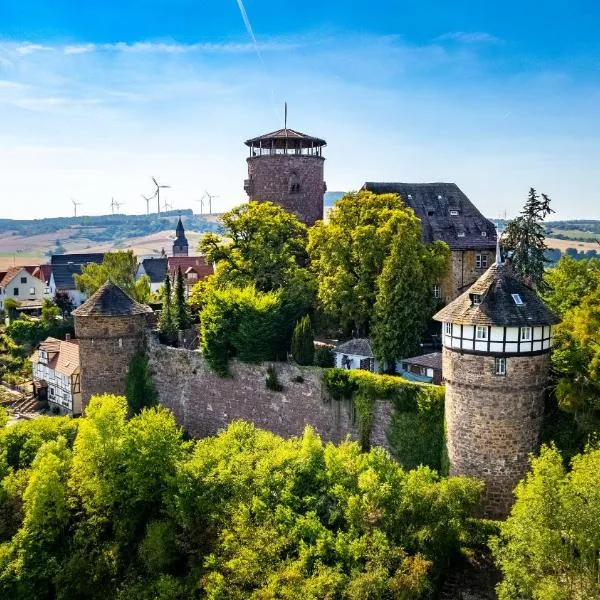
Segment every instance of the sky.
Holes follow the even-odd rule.
[[[59,0],[0,0],[0,218],[31,218],[73,215],[72,198],[81,203],[77,214],[110,214],[111,197],[122,203],[120,212],[141,213],[147,209],[141,195],[154,193],[151,176],[170,187],[160,195],[174,208],[199,208],[205,190],[216,196],[212,207],[219,212],[245,201],[246,139],[283,127],[284,101],[289,106],[288,127],[327,139],[325,173],[329,191],[358,189],[365,181],[455,181],[487,217],[515,216],[532,187],[551,196],[557,218],[600,218],[600,4],[595,0],[505,0],[497,3],[460,0],[319,1],[261,0],[109,0],[94,2]]]

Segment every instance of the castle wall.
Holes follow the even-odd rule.
[[[537,450],[544,409],[544,391],[550,364],[549,354],[507,358],[507,376],[494,376],[494,357],[465,354],[443,348],[443,372],[446,383],[445,408],[450,474],[474,476],[485,481],[483,505],[486,516],[494,518],[505,518],[514,500],[512,491],[528,470],[528,455]]]
[[[466,287],[474,283],[487,269],[495,261],[495,248],[490,247],[489,249],[481,250],[453,250],[451,253],[451,263],[448,271],[442,280],[440,285],[441,291],[441,296],[444,303],[448,303],[465,291]],[[483,254],[487,255],[487,267],[477,268],[477,254]]]
[[[324,175],[324,158],[317,156],[291,155],[266,155],[247,158],[250,184],[247,192],[251,200],[262,201],[270,201],[278,204],[287,210],[298,215],[301,221],[310,227],[318,220],[323,219],[323,202],[325,190]],[[291,193],[290,185],[293,178],[300,186],[300,191],[296,193]]]
[[[82,402],[84,410],[91,396],[105,393],[123,395],[125,390],[125,381],[130,360],[143,341],[145,336],[146,316],[142,314],[116,317],[103,316],[75,317],[75,334],[79,341],[80,357]]]
[[[274,363],[278,378],[283,387],[283,392],[275,392],[265,389],[266,365],[252,365],[232,360],[231,367],[232,377],[220,378],[212,371],[200,352],[163,346],[150,337],[148,344],[149,364],[160,402],[174,413],[177,422],[191,435],[199,438],[215,434],[235,419],[244,419],[284,437],[301,435],[306,425],[311,425],[324,441],[339,442],[348,436],[358,440],[358,424],[354,422],[351,403],[329,399],[322,385],[322,370],[315,367],[302,367],[286,363]],[[392,407],[388,401],[377,401],[375,408],[375,415],[371,441],[373,445],[388,447],[386,434],[392,415]],[[292,381],[299,375],[303,376],[304,382]]]

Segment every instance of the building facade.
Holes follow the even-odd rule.
[[[136,352],[144,343],[147,320],[152,312],[149,307],[138,303],[112,282],[108,281],[83,304],[73,312],[76,337],[79,341],[80,355],[82,404],[84,409],[93,395],[108,393],[123,395],[125,391],[125,381],[130,361]]]
[[[36,300],[40,306],[43,299],[52,297],[49,288],[44,281],[33,275],[24,267],[14,267],[5,272],[3,276],[0,280],[0,310],[4,310],[4,303],[7,298],[11,298],[20,303],[26,304]]]
[[[103,253],[85,253],[83,254],[73,254],[53,255],[51,258],[51,272],[49,284],[50,292],[53,298],[57,291],[66,292],[75,307],[79,306],[87,299],[87,295],[83,292],[77,289],[73,276],[81,274],[83,267],[91,263],[102,264],[104,257]]]
[[[269,201],[278,204],[291,213],[296,214],[301,221],[308,226],[312,226],[316,221],[323,219],[324,196],[326,189],[324,178],[324,158],[321,151],[326,144],[325,140],[306,135],[291,129],[286,128],[248,140],[244,143],[249,147],[250,155],[247,159],[248,169],[248,177],[244,183],[244,188],[250,200],[261,202]]]
[[[485,484],[483,507],[485,515],[494,518],[505,518],[513,502],[513,490],[528,470],[528,455],[537,450],[544,411],[544,403],[550,367],[550,354],[555,326],[560,320],[544,304],[533,291],[512,275],[498,257],[493,265],[464,293],[435,315],[435,319],[442,322],[442,370],[446,387],[445,412],[447,431],[447,445],[451,475],[466,475],[480,478]]]
[[[494,262],[496,242],[496,232],[494,224],[484,217],[463,192],[453,183],[395,183],[367,182],[361,188],[377,194],[392,193],[398,194],[407,206],[413,209],[416,215],[420,218],[423,230],[423,242],[428,243],[439,240],[447,243],[451,251],[451,265],[446,275],[432,290],[432,294],[445,304],[457,297],[479,278]]]

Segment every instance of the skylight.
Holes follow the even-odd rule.
[[[459,231],[457,235],[460,239],[461,238],[465,237],[465,232],[463,231]]]
[[[519,294],[511,294],[512,298],[516,305],[523,305],[524,303],[521,298]]]
[[[450,215],[453,216],[457,216],[459,215],[459,211],[457,210],[450,210]]]

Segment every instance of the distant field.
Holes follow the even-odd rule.
[[[588,231],[576,229],[569,230],[557,229],[553,229],[552,232],[555,235],[562,235],[566,237],[574,239],[578,238],[582,238],[586,240],[594,241],[595,239],[600,238],[600,234]]]
[[[563,253],[569,248],[575,248],[580,251],[583,250],[587,250],[596,249],[600,254],[600,247],[595,241],[589,242],[584,242],[573,240],[565,240],[554,238],[546,238],[546,244],[549,248],[560,249]]]

